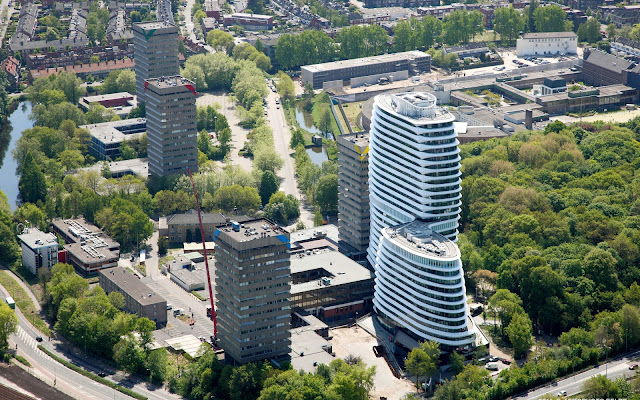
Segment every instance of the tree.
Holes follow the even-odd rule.
[[[532,336],[532,328],[530,318],[524,313],[519,313],[514,315],[511,321],[505,330],[510,342],[514,348],[514,357],[517,358],[523,357],[533,344]]]
[[[450,358],[450,362],[453,374],[456,375],[460,373],[464,368],[464,357],[455,351],[451,353]]]
[[[586,398],[617,398],[621,397],[619,389],[615,383],[608,379],[603,375],[597,375],[591,378],[590,378],[584,383],[581,394]]]
[[[517,39],[520,32],[524,29],[525,21],[521,14],[511,6],[495,9],[495,17],[493,23],[494,27],[494,31],[500,34],[501,42],[504,43],[511,43]]]
[[[163,382],[167,379],[168,365],[168,356],[167,352],[165,348],[160,348],[150,352],[145,363],[146,367],[149,371],[150,379],[159,382]]]
[[[114,347],[113,359],[127,372],[132,374],[140,371],[144,364],[144,354],[136,338],[130,334],[120,339],[120,340]]]
[[[11,334],[16,332],[18,324],[18,319],[15,313],[5,302],[1,302],[0,307],[0,349],[6,350],[8,346],[8,338]]]
[[[315,198],[323,213],[334,214],[337,212],[338,182],[338,177],[334,174],[329,174],[319,178],[316,189]]]
[[[295,149],[296,149],[298,145],[300,145],[304,146],[305,144],[305,140],[301,130],[299,129],[294,129],[292,132],[292,137],[290,143],[290,148]]]
[[[600,290],[606,291],[615,290],[618,284],[617,275],[615,271],[615,267],[616,261],[610,253],[601,249],[597,248],[592,250],[584,257],[583,266],[585,276],[593,281]]]
[[[273,194],[277,192],[279,188],[279,183],[278,179],[275,174],[271,171],[265,171],[262,175],[259,193],[262,201],[262,205],[266,205]]]
[[[108,294],[109,301],[116,309],[121,310],[123,309],[125,305],[125,301],[124,296],[120,293],[115,291]]]
[[[158,241],[158,251],[160,255],[164,255],[167,253],[169,242],[168,243],[168,238],[165,236],[159,236]]]
[[[324,107],[321,112],[319,119],[318,129],[319,129],[323,132],[329,132],[331,131],[332,123],[332,115],[330,110],[329,107]]]
[[[295,98],[295,89],[294,84],[290,76],[281,71],[279,71],[277,75],[278,81],[277,85],[276,85],[278,92],[282,98],[291,101]]]
[[[228,54],[230,53],[234,45],[234,40],[233,36],[228,33],[218,29],[210,31],[207,35],[207,43],[211,46],[217,51],[225,52]]]
[[[416,376],[416,386],[420,388],[420,377],[427,377],[433,374],[437,369],[439,357],[440,356],[439,345],[437,342],[422,342],[419,347],[414,348],[409,353],[405,361],[405,370],[412,375]]]
[[[566,13],[559,5],[550,5],[543,7],[538,7],[535,11],[534,15],[536,32],[561,32],[566,30]]]
[[[72,170],[84,164],[85,158],[79,150],[66,150],[62,151],[58,157],[58,161],[64,166],[67,171]]]
[[[581,24],[578,29],[577,33],[579,42],[595,43],[601,40],[602,38],[601,30],[599,21],[594,18],[589,18],[586,22]]]
[[[276,151],[272,146],[259,146],[254,152],[254,165],[258,170],[263,171],[269,171],[274,172],[279,170],[284,165],[284,161],[280,155]]]
[[[22,169],[19,181],[19,190],[21,199],[23,203],[35,203],[39,200],[44,202],[46,193],[47,188],[44,174],[35,162],[30,152],[28,152],[25,157],[22,163]]]

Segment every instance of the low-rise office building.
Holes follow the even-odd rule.
[[[539,32],[535,33],[524,33],[521,38],[517,40],[516,52],[518,57],[533,56],[551,56],[564,54],[567,55],[573,55],[577,54],[577,43],[578,39],[576,34],[572,32]]]
[[[184,213],[173,214],[159,219],[159,235],[167,237],[172,244],[179,244],[187,242],[201,241],[198,215],[194,209]],[[240,216],[228,217],[220,213],[202,213],[202,222],[206,241],[212,241],[214,237],[215,228],[229,223],[230,218],[240,223],[250,219],[245,216]]]
[[[122,119],[126,119],[131,110],[137,106],[136,96],[126,92],[82,97],[79,102],[79,105],[87,112],[91,106],[100,105],[112,111]]]
[[[335,251],[327,250],[315,250],[311,254],[301,253],[291,256],[291,310],[301,308],[328,324],[336,323],[355,318],[359,315],[363,315],[371,310],[374,288],[374,276],[372,272],[343,254]]]
[[[84,125],[79,127],[89,131],[91,138],[91,142],[89,146],[90,153],[100,160],[114,160],[121,155],[120,147],[124,141],[135,139],[139,139],[146,130],[147,126],[145,118],[130,119],[93,124]]]
[[[237,13],[230,15],[225,15],[223,18],[223,23],[225,27],[236,25],[242,26],[245,30],[254,31],[264,31],[273,29],[274,26],[273,17],[269,15],[265,15],[241,13]]]
[[[122,267],[115,267],[100,271],[99,278],[99,283],[106,294],[114,292],[121,293],[125,301],[125,310],[129,312],[148,319],[155,322],[157,327],[165,326],[167,322],[167,301],[132,274]]]
[[[85,275],[92,275],[103,269],[117,266],[119,255],[120,247],[119,243],[103,233],[100,229],[83,218],[78,218],[74,219],[57,219],[52,222],[53,231],[61,236],[67,243],[64,248],[68,254],[68,262]]]
[[[36,275],[39,268],[44,267],[51,269],[52,266],[58,263],[58,242],[57,238],[54,234],[43,232],[36,228],[29,228],[17,237],[21,240],[22,258],[22,265],[34,275]]]
[[[358,86],[368,83],[376,83],[381,78],[396,80],[406,79],[410,76],[431,71],[431,58],[429,54],[419,51],[409,51],[363,58],[309,65],[301,67],[302,80],[304,84],[311,83],[315,89],[330,87],[341,87],[345,85]]]
[[[585,48],[583,55],[583,65],[582,70],[585,83],[596,86],[611,85],[625,85],[640,89],[640,68],[635,62],[597,49]]]

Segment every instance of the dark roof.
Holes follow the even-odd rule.
[[[585,52],[584,61],[615,72],[620,73],[624,70],[626,70],[636,65],[633,61],[627,60],[605,52],[598,50],[590,50],[589,52]]]
[[[553,77],[548,77],[544,79],[544,85],[551,88],[558,88],[566,86],[566,80],[561,77],[555,76]]]
[[[196,210],[191,210],[184,213],[171,215],[167,217],[167,225],[186,225],[193,224],[191,225],[199,224],[198,216]],[[202,213],[202,220],[203,224],[208,224],[223,225],[227,223],[227,217],[220,213]],[[234,220],[240,222],[248,221],[251,218],[244,216],[237,216],[229,217],[230,220]]]
[[[100,275],[111,281],[123,291],[142,305],[153,304],[167,301],[164,298],[151,289],[123,267],[113,267],[115,268],[104,269],[100,271]]]

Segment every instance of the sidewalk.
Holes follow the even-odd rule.
[[[3,270],[4,268],[11,276],[26,292],[29,297],[33,303],[36,310],[36,311],[40,312],[42,309],[40,304],[37,298],[33,292],[32,292],[30,287],[12,271],[8,268],[5,266],[3,266]]]

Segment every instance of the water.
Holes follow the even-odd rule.
[[[326,149],[323,147],[311,147],[306,149],[306,151],[310,158],[313,163],[319,166],[321,166],[323,162],[328,161],[328,155]]]
[[[304,112],[303,107],[305,106],[301,103],[297,103],[295,109],[296,120],[300,127],[306,130],[312,134],[317,134],[322,135],[321,131],[313,125],[313,118],[311,114]]]
[[[19,177],[16,173],[17,163],[12,154],[13,149],[15,148],[18,140],[24,130],[32,128],[35,123],[28,118],[33,105],[29,102],[25,102],[20,104],[14,112],[9,117],[8,132],[4,131],[0,135],[0,189],[7,195],[12,212],[16,210],[19,191],[18,190]]]

